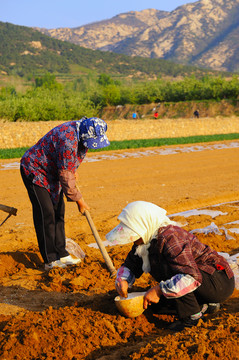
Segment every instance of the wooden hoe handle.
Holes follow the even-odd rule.
[[[1,210],[8,213],[9,215],[13,215],[16,216],[17,214],[17,209],[13,207],[11,207],[4,205],[0,204],[0,210]]]
[[[111,277],[113,277],[115,276],[117,271],[116,270],[114,267],[112,262],[108,254],[102,241],[94,224],[90,214],[88,210],[85,210],[84,214],[86,217],[93,234],[96,241],[102,254],[109,271],[110,271],[111,275]]]

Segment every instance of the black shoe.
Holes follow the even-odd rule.
[[[175,332],[179,332],[185,329],[186,328],[191,328],[197,325],[200,319],[204,321],[204,317],[203,316],[198,319],[194,320],[189,317],[182,319],[178,320],[174,322],[168,326],[168,329]]]
[[[220,309],[220,303],[210,303],[202,305],[201,313],[204,314],[213,314],[219,311]]]
[[[206,312],[206,313],[211,314],[213,314],[219,311],[220,309],[220,303],[210,303],[208,304],[208,308]]]

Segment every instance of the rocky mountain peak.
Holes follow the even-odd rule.
[[[186,4],[177,8],[171,12],[162,11],[154,9],[147,9],[140,11],[132,11],[117,15],[112,18],[72,29],[68,28],[53,29],[49,30],[43,29],[39,30],[50,36],[77,44],[88,48],[125,54],[133,56],[138,56],[169,59],[180,63],[197,65],[212,68],[218,70],[225,70],[234,71],[239,69],[239,47],[238,43],[239,27],[239,0],[200,0],[195,2]]]

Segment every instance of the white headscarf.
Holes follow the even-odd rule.
[[[176,224],[172,221],[166,216],[166,210],[154,204],[148,202],[142,201],[136,201],[127,205],[122,211],[118,218],[121,223],[108,234],[106,236],[108,241],[114,241],[120,244],[120,235],[117,239],[118,234],[122,233],[123,234],[131,233],[131,235],[136,234],[134,240],[137,240],[137,236],[142,239],[144,244],[137,246],[136,254],[142,258],[143,262],[142,270],[146,273],[150,271],[150,265],[148,255],[148,249],[150,245],[151,240],[156,237],[159,228],[171,224]],[[122,239],[122,244],[132,242],[132,236],[127,239],[126,238]],[[127,229],[131,229],[128,232]]]

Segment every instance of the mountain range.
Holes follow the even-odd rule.
[[[70,42],[90,49],[106,51],[133,56],[171,60],[178,63],[203,67],[221,71],[239,71],[239,0],[201,0],[183,5],[170,12],[153,9],[148,9],[140,11],[132,11],[114,16],[113,18],[97,22],[74,28],[63,28],[51,29],[35,28],[41,32],[51,37]]]
[[[217,73],[203,68],[197,68],[193,66],[177,64],[167,60],[128,56],[123,54],[90,49],[64,41],[55,39],[29,27],[20,26],[8,23],[0,22],[0,75],[17,75],[22,77],[26,75],[29,77],[44,74],[47,72],[58,74],[58,76],[67,76],[68,82],[69,76],[72,78],[78,78],[81,76],[96,76],[99,74],[106,73],[118,79],[118,77],[141,79],[155,79],[161,77],[172,77],[196,75],[204,75],[210,73]]]

